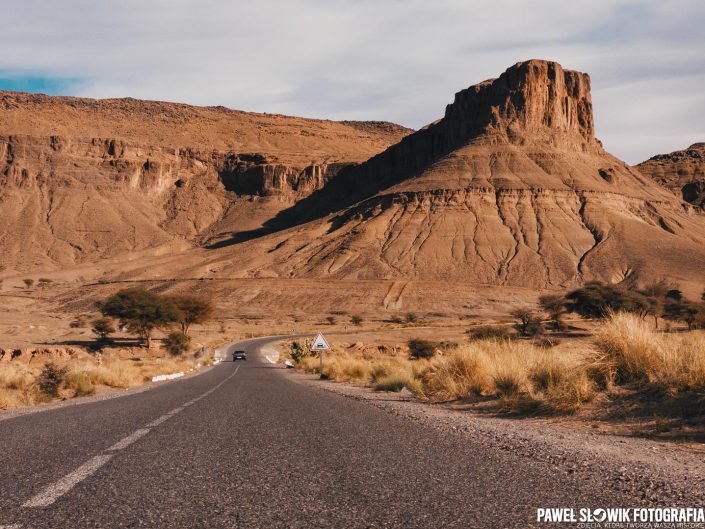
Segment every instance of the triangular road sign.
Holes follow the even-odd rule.
[[[328,350],[330,349],[329,345],[326,340],[322,333],[318,333],[312,345],[311,350],[315,351]]]

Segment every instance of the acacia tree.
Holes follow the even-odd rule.
[[[577,313],[586,318],[605,318],[612,312],[630,312],[638,314],[643,318],[649,314],[652,308],[646,296],[637,291],[630,290],[618,285],[605,284],[595,281],[585,283],[585,286],[568,293],[565,297],[567,301],[566,307],[568,311]]]
[[[112,319],[107,317],[101,317],[93,320],[92,325],[92,331],[98,336],[101,341],[105,341],[109,335],[115,332],[115,329],[113,325]]]
[[[180,312],[172,301],[159,295],[140,288],[123,290],[110,297],[101,306],[101,311],[104,316],[112,317],[118,319],[121,325],[126,326],[129,331],[137,334],[146,343],[147,348],[151,348],[151,337],[154,329],[166,326],[179,320]]]
[[[190,326],[196,324],[203,324],[212,318],[215,311],[215,307],[211,300],[200,296],[192,295],[180,295],[166,298],[175,305],[179,313],[177,320],[182,334],[188,337]]]
[[[529,336],[538,334],[541,329],[541,320],[530,308],[518,308],[511,311],[511,316],[517,319],[518,323],[514,326],[520,334],[524,336]]]
[[[563,323],[562,319],[566,311],[566,300],[562,295],[556,294],[549,294],[543,295],[539,298],[539,303],[543,311],[547,313],[554,326],[556,331],[560,331],[563,327]]]

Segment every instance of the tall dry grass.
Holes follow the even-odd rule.
[[[487,339],[463,344],[431,359],[412,359],[408,356],[383,354],[371,355],[367,352],[338,349],[326,354],[324,372],[330,379],[367,385],[380,391],[400,391],[405,388],[420,398],[443,401],[481,397],[498,398],[506,409],[516,411],[539,407],[543,407],[559,412],[572,412],[594,397],[595,385],[588,375],[588,365],[577,356],[563,353],[556,349],[545,350],[527,343],[507,340]],[[319,360],[317,356],[304,356],[297,367],[307,372],[319,373]]]
[[[617,313],[611,315],[597,331],[594,341],[601,354],[596,363],[609,377],[611,383],[658,383],[669,387],[674,390],[705,387],[705,333],[698,331],[680,334],[664,334],[655,332],[649,323],[632,314],[624,313]]]
[[[60,388],[60,396],[66,398],[80,397],[94,394],[99,387],[118,388],[123,389],[140,385],[150,380],[154,376],[182,371],[186,372],[194,368],[197,361],[193,357],[177,358],[150,358],[138,361],[116,358],[107,358],[101,361],[95,357],[68,361],[64,364],[68,367],[68,372]],[[3,362],[0,366],[0,409],[33,405],[51,400],[48,396],[42,393],[38,384],[44,364],[40,362],[29,364],[18,362]]]

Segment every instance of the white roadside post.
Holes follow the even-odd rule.
[[[321,378],[324,378],[323,371],[323,355],[325,351],[330,349],[328,343],[322,333],[319,332],[315,338],[311,348],[312,351],[319,351],[320,365],[319,370]]]

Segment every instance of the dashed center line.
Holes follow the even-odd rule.
[[[77,484],[91,475],[111,459],[112,455],[106,454],[101,454],[93,458],[79,467],[74,471],[57,481],[47,487],[41,492],[23,504],[23,507],[36,508],[46,507],[50,505],[60,497],[72,489]]]
[[[150,432],[150,428],[143,428],[136,431],[116,443],[112,447],[108,448],[108,451],[114,451],[121,450],[125,448]]]
[[[114,456],[109,453],[104,453],[94,457],[64,477],[48,486],[22,505],[26,508],[41,508],[49,506],[79,483],[93,474]],[[124,449],[149,433],[153,427],[157,426],[182,411],[189,406],[212,393],[237,374],[240,367],[239,365],[232,374],[215,386],[201,395],[161,416],[142,428],[137,430],[108,448],[105,452],[114,452]],[[0,525],[0,529],[21,529],[21,524],[11,524],[9,525]]]

